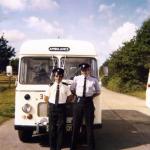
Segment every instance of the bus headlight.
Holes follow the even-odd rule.
[[[30,100],[31,96],[28,94],[27,94],[24,96],[25,100]]]
[[[32,108],[30,104],[25,104],[22,108],[23,112],[27,113],[31,112]]]

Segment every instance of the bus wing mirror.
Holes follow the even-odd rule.
[[[103,66],[103,72],[105,77],[108,77],[109,71],[108,70],[108,66]]]

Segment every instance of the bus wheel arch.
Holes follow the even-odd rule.
[[[32,137],[33,131],[31,130],[18,130],[18,134],[19,138],[22,142],[30,142]]]

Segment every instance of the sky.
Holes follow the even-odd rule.
[[[60,38],[65,39],[84,40],[93,43],[96,49],[98,56],[99,65],[101,65],[105,60],[109,58],[112,53],[122,46],[122,43],[128,41],[136,36],[136,32],[141,26],[143,22],[150,17],[150,0],[0,0],[0,35],[4,35],[5,38],[9,41],[9,45],[15,48],[16,53],[18,57],[19,49],[22,43],[27,40],[34,39]]]

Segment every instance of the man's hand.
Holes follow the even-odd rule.
[[[100,93],[96,93],[92,96],[95,97],[100,95]]]
[[[67,103],[72,102],[74,102],[75,96],[76,95],[71,94],[71,95],[67,97],[67,102],[66,100]]]

